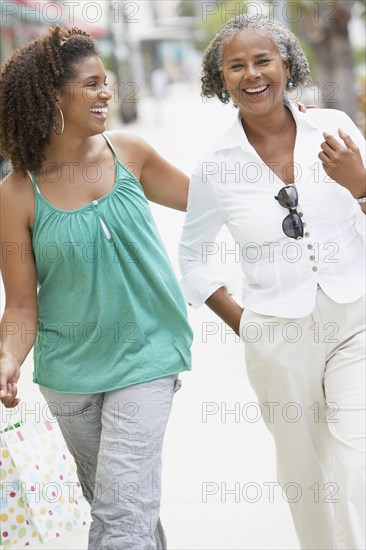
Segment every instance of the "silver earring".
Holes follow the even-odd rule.
[[[292,81],[289,81],[287,84],[287,88],[290,89],[292,89],[294,85],[293,85]]]
[[[225,100],[229,98],[229,95],[227,91],[222,91],[221,96],[222,99]]]
[[[56,135],[62,135],[62,134],[64,130],[64,116],[62,111],[60,107],[57,104],[57,107],[59,110],[61,117],[61,131],[57,131],[57,125],[55,124],[53,125],[53,129]]]

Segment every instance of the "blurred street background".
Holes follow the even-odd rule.
[[[128,124],[140,118],[143,97],[153,97],[156,101],[157,124],[170,88],[178,83],[192,83],[198,80],[202,52],[224,23],[233,17],[243,14],[263,14],[280,20],[296,33],[309,60],[313,76],[313,84],[306,89],[294,93],[293,99],[323,107],[343,110],[354,120],[362,132],[366,134],[366,75],[365,42],[366,0],[233,0],[223,1],[189,0],[1,0],[0,61],[2,65],[16,48],[45,32],[52,25],[59,24],[68,28],[77,27],[91,34],[97,39],[113,93],[113,111],[110,116],[118,123]],[[0,155],[0,176],[4,177],[11,167]]]
[[[94,35],[98,41],[114,95],[109,114],[109,129],[122,129],[144,138],[163,156],[189,174],[200,156],[214,139],[230,125],[238,112],[229,105],[225,106],[215,99],[204,101],[200,96],[199,77],[202,49],[227,20],[242,13],[267,13],[283,20],[299,36],[311,62],[315,84],[294,98],[302,103],[345,110],[365,133],[365,0],[305,1],[285,1],[209,2],[197,0],[46,2],[26,0],[1,3],[1,60],[2,64],[16,47],[46,31],[50,25],[57,23],[70,27],[77,26]],[[161,518],[167,532],[169,550],[263,550],[268,549],[295,550],[299,548],[292,525],[286,497],[276,484],[274,448],[271,437],[264,426],[245,372],[243,346],[206,307],[196,310],[189,308],[189,317],[195,336],[193,348],[193,371],[182,376],[183,386],[176,396],[165,440]],[[177,251],[184,215],[155,205],[151,205],[158,228],[178,277]],[[40,412],[44,403],[37,386],[32,385],[32,359],[31,354],[22,368],[19,392],[26,410]],[[43,545],[42,549],[86,549],[87,529],[81,529],[60,540]],[[236,297],[240,302],[240,273],[234,255],[227,254],[227,268],[237,282]],[[224,231],[219,237],[229,250],[235,248]],[[10,167],[6,160],[3,164],[3,176]],[[0,300],[4,308],[3,288]]]
[[[79,27],[97,38],[104,64],[111,73],[110,83],[114,92],[115,113],[120,121],[127,124],[140,116],[140,98],[153,95],[162,105],[170,86],[178,82],[191,82],[196,79],[199,72],[202,51],[226,21],[243,13],[267,15],[280,20],[296,33],[310,61],[314,82],[303,98],[319,106],[341,109],[349,114],[361,128],[365,131],[365,34],[366,0],[232,0],[219,2],[202,0],[120,0],[82,1],[70,0],[1,0],[0,62],[4,62],[17,47],[45,32],[50,25],[59,24],[69,28]]]

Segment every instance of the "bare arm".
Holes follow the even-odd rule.
[[[134,175],[140,182],[144,190],[145,195],[150,201],[175,209],[182,211],[186,211],[188,199],[189,178],[180,170],[171,164],[158,154],[147,142],[136,136],[119,131],[108,133],[117,151],[119,159],[132,171]]]
[[[144,158],[141,174],[141,182],[147,198],[153,202],[181,211],[186,211],[188,198],[189,178],[181,171],[172,165],[163,158],[151,147],[147,144],[143,142]]]
[[[29,206],[33,204],[32,193],[22,180],[14,175],[10,175],[0,186],[1,196],[1,268],[6,296],[5,310],[1,322],[1,345],[0,358],[1,362],[0,379],[0,400],[8,407],[14,407],[18,402],[16,384],[20,375],[20,368],[32,347],[36,336],[38,312],[37,299],[36,269],[33,255],[29,223]]]
[[[225,287],[221,287],[211,295],[206,301],[206,305],[224,321],[227,325],[231,327],[234,332],[239,336],[239,330],[240,320],[243,312],[243,308],[230,296]]]

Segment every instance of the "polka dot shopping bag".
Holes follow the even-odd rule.
[[[67,448],[57,423],[43,422],[37,423],[18,423],[0,433],[0,549],[27,547],[59,537],[63,534],[90,522],[90,508],[82,494],[80,484],[76,475],[76,466]]]

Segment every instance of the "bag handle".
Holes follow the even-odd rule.
[[[15,428],[19,428],[22,424],[21,415],[21,409],[19,405],[11,409],[6,407],[1,403],[0,412],[0,433],[3,433]]]

